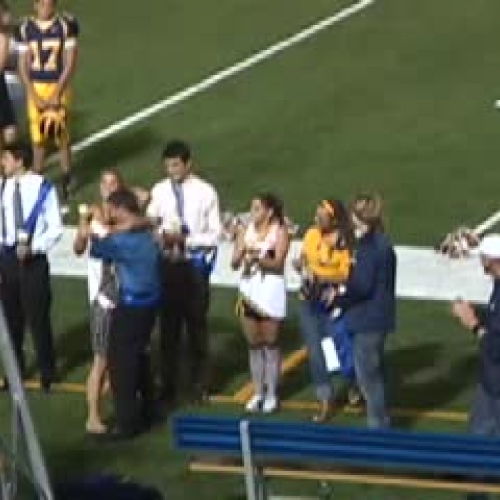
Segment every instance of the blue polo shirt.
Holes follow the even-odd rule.
[[[115,264],[119,283],[119,303],[124,305],[141,307],[153,306],[159,303],[161,294],[160,259],[160,251],[150,231],[136,231],[132,232],[119,233],[100,239],[94,238],[91,245],[90,256],[109,261]]]

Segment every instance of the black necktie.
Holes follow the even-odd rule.
[[[14,219],[16,234],[16,240],[19,231],[24,229],[24,221],[22,203],[21,193],[20,188],[20,184],[18,180],[16,180],[15,185],[13,199]]]

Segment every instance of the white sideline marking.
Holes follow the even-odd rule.
[[[481,236],[486,232],[493,228],[499,221],[500,223],[500,210],[495,212],[489,217],[480,224],[474,229],[474,233],[479,236]]]
[[[180,91],[152,105],[93,134],[79,142],[72,147],[73,154],[84,150],[133,125],[207,90],[215,85],[236,75],[298,44],[361,11],[373,4],[376,0],[362,0],[341,10],[335,14],[315,23],[291,36],[276,43],[235,64],[215,73],[199,82]],[[56,157],[52,156],[47,163],[53,163]]]
[[[439,254],[432,249],[398,246],[396,250],[398,259],[397,286],[397,294],[399,298],[450,301],[460,297],[475,302],[486,302],[491,290],[491,280],[484,274],[478,258],[474,257],[455,260]],[[77,230],[73,227],[66,227],[61,241],[49,254],[52,275],[79,278],[87,278],[87,257],[75,257],[73,250],[73,241]],[[215,269],[211,278],[212,286],[238,288],[240,274],[231,268],[232,243],[221,243]],[[301,241],[296,240],[292,242],[286,266],[287,287],[291,292],[298,289],[300,280],[291,263],[292,257],[300,252]]]

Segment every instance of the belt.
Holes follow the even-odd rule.
[[[15,255],[16,253],[16,245],[0,245],[0,255]]]
[[[160,301],[161,297],[161,293],[139,293],[129,292],[122,290],[119,297],[120,303],[124,305],[129,306],[145,307],[158,305]]]
[[[0,256],[17,256],[16,252],[17,246],[18,245],[0,245]],[[28,258],[28,260],[33,260],[43,258],[47,257],[45,253],[31,253]]]

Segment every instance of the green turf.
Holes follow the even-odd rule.
[[[161,175],[158,158],[163,144],[169,137],[186,137],[194,146],[197,168],[217,185],[223,206],[242,210],[256,191],[272,188],[284,197],[289,213],[304,225],[310,220],[316,201],[326,196],[348,198],[361,189],[379,189],[386,200],[390,231],[398,243],[429,245],[459,222],[473,224],[497,208],[497,172],[493,165],[499,152],[497,137],[500,117],[493,107],[500,78],[496,41],[500,4],[497,0],[378,0],[374,6],[296,47],[130,129],[77,156],[76,167],[84,185],[75,202],[94,198],[100,169],[117,164],[131,182],[151,186]],[[251,54],[348,4],[346,0],[222,0],[216,3],[202,0],[151,0],[141,5],[122,1],[61,0],[64,6],[78,15],[82,24],[81,63],[76,82],[74,137],[78,140]],[[48,399],[35,394],[30,398],[53,476],[59,478],[101,470],[116,471],[160,486],[172,499],[213,498],[214,484],[223,500],[243,498],[242,481],[188,476],[184,461],[171,448],[168,425],[128,446],[102,449],[84,441],[82,433],[85,405],[80,395],[55,394]],[[476,348],[470,336],[454,324],[444,303],[400,302],[398,331],[389,339],[389,360],[392,406],[467,411],[475,380]],[[84,381],[89,355],[85,286],[82,281],[57,280],[54,284],[54,314],[61,373],[68,381]],[[234,292],[215,290],[211,317],[214,392],[231,394],[247,380],[245,345],[232,312]],[[374,488],[338,486],[335,491],[339,498],[459,498],[455,496],[390,491]],[[312,400],[306,364],[284,380],[282,390],[287,399]],[[465,425],[405,418],[395,420],[396,426],[463,431]],[[287,352],[301,345],[294,302],[283,337]],[[317,485],[277,484],[276,491],[317,493]],[[0,401],[0,434],[7,428],[4,397]],[[241,408],[223,405],[208,411],[238,414]],[[14,7],[23,13],[32,2],[19,0]],[[307,419],[307,413],[286,413],[285,418]],[[364,425],[363,418],[339,419]]]
[[[185,457],[173,451],[168,421],[152,434],[142,437],[131,445],[101,447],[84,439],[85,403],[83,395],[55,394],[48,398],[36,393],[30,393],[30,404],[54,478],[72,477],[101,471],[119,473],[156,485],[175,498],[190,498],[196,493],[201,499],[210,498],[209,488],[216,480],[226,500],[243,496],[243,482],[235,478],[219,480],[209,475],[193,478],[187,474]],[[431,409],[467,410],[474,382],[476,351],[470,336],[455,326],[449,317],[445,305],[438,303],[400,301],[399,306],[399,324],[397,333],[391,336],[388,351],[391,386],[391,406],[402,408]],[[84,281],[60,279],[54,281],[54,313],[60,371],[66,381],[83,382],[90,357],[86,317],[86,291]],[[233,291],[215,290],[211,315],[212,357],[214,366],[213,393],[230,395],[248,379],[245,347],[236,318],[232,315]],[[306,363],[283,379],[282,394],[288,400],[312,401],[314,398]],[[425,420],[415,417],[395,417],[394,424],[400,427],[438,431],[442,430],[464,432],[464,425],[451,422]],[[301,345],[297,324],[295,300],[292,300],[292,310],[283,335],[283,342],[288,353]],[[271,484],[276,492],[298,492],[314,495],[318,490],[318,483],[298,485],[278,481]],[[367,495],[372,499],[386,498],[387,490],[376,488],[335,486],[335,492]],[[240,405],[215,405],[204,412],[239,415],[243,411]],[[303,421],[310,419],[310,411],[286,411],[275,417]],[[334,422],[345,424],[364,425],[364,418],[338,415]],[[0,414],[6,415],[7,401],[3,397],[0,401]],[[8,421],[0,421],[0,435],[6,436]],[[397,492],[404,498],[418,498],[418,494]],[[343,381],[337,378],[333,384],[342,392]],[[178,411],[200,411],[182,406]],[[455,498],[439,495],[428,498]],[[55,313],[64,309],[64,316]]]

